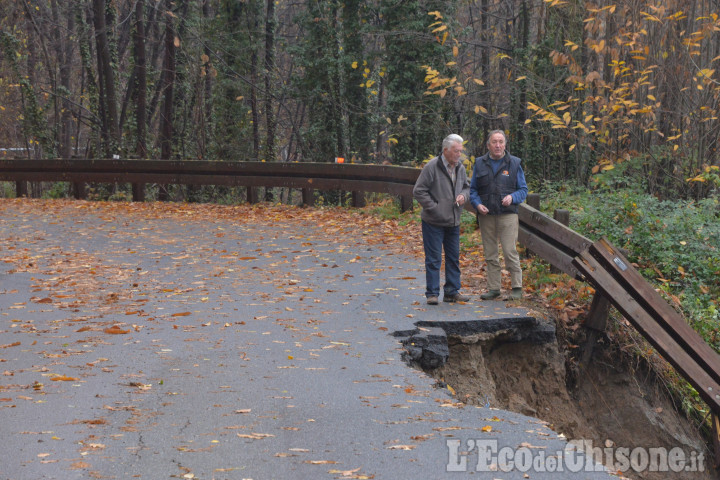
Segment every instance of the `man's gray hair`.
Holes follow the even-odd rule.
[[[489,145],[491,137],[496,134],[500,134],[504,137],[505,143],[507,143],[507,137],[504,131],[499,129],[497,129],[489,132],[487,139],[486,145]]]
[[[462,137],[459,135],[455,134],[451,134],[446,137],[445,138],[442,143],[442,149],[443,151],[447,149],[454,143],[458,143],[462,145],[464,141]]]

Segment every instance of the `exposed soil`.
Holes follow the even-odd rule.
[[[582,371],[568,371],[565,353],[559,350],[557,343],[538,345],[523,343],[504,343],[500,340],[470,336],[448,338],[450,353],[448,363],[427,373],[448,384],[456,391],[458,399],[472,405],[481,405],[514,411],[546,421],[552,429],[572,440],[590,440],[593,447],[627,448],[631,451],[637,447],[651,448],[664,447],[669,451],[676,447],[682,449],[688,461],[703,462],[704,472],[667,472],[635,471],[631,468],[621,468],[623,477],[634,479],[714,479],[719,477],[712,467],[713,459],[704,439],[695,426],[679,414],[661,385],[650,375],[630,371],[608,347],[601,345],[596,346],[591,363]],[[596,459],[615,472],[617,466],[598,456],[600,450],[594,449]],[[615,463],[619,457],[609,457]]]

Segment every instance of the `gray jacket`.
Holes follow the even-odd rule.
[[[421,217],[423,221],[438,227],[450,227],[459,225],[463,206],[455,206],[455,198],[459,195],[463,194],[467,203],[470,193],[469,182],[467,178],[465,166],[460,162],[456,167],[456,182],[454,188],[450,177],[443,163],[442,159],[438,156],[429,161],[423,168],[415,184],[413,191],[413,196],[422,207]]]

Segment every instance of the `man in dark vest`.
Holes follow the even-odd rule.
[[[501,282],[501,272],[498,243],[502,246],[506,269],[510,272],[511,298],[522,298],[522,271],[517,246],[518,229],[519,225],[517,205],[526,199],[528,190],[520,159],[511,155],[506,152],[506,136],[502,130],[495,130],[490,132],[487,143],[488,152],[483,156],[476,159],[470,187],[470,201],[479,214],[478,218],[487,268],[488,291],[480,296],[484,300],[491,300],[500,296]]]
[[[463,139],[458,135],[452,134],[443,139],[441,155],[430,160],[423,168],[414,186],[413,195],[422,208],[421,214],[426,273],[426,299],[428,305],[437,305],[440,291],[440,272],[443,248],[445,253],[445,277],[443,302],[468,302],[469,298],[458,293],[461,286],[459,259],[460,219],[464,204],[469,198],[469,186],[465,167],[460,160],[463,149]]]

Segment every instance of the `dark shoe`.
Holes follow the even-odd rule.
[[[489,290],[488,292],[481,294],[481,299],[484,300],[492,300],[497,298],[501,295],[499,290]]]
[[[516,288],[512,288],[512,290],[510,294],[510,298],[515,299],[521,299],[523,295],[523,293],[522,288],[518,287],[514,287]]]
[[[428,297],[427,298],[427,304],[430,305],[438,305],[438,297],[436,296],[430,296]]]
[[[470,301],[470,297],[461,295],[460,293],[456,293],[455,295],[444,295],[443,300],[443,302],[455,303],[456,302],[466,302]]]

